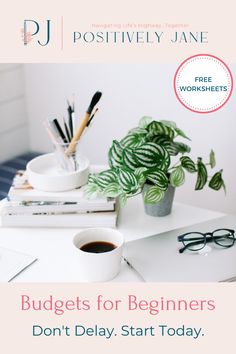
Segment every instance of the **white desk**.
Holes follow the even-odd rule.
[[[0,246],[5,247],[33,255],[39,259],[32,265],[14,279],[14,282],[80,282],[80,273],[77,259],[76,250],[72,243],[72,239],[79,229],[33,228],[0,228]],[[118,229],[124,234],[126,242],[136,239],[191,225],[213,219],[223,216],[224,214],[208,210],[177,203],[174,204],[172,214],[166,217],[158,218],[147,216],[144,212],[141,197],[137,197],[130,199],[125,207],[121,212],[118,223]],[[140,281],[135,272],[123,262],[120,274],[112,281],[119,282]]]

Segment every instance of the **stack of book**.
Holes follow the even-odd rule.
[[[100,198],[88,200],[83,196],[84,192],[84,187],[66,192],[44,192],[32,188],[25,177],[24,171],[19,171],[14,179],[8,194],[8,198],[2,202],[1,213],[2,226],[7,227],[94,227],[116,227],[118,211],[116,200],[112,198]]]

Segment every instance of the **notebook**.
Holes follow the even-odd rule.
[[[36,257],[26,254],[22,253],[12,250],[6,248],[0,247],[0,282],[9,282],[38,259],[34,258]]]
[[[144,281],[151,282],[207,282],[230,281],[236,280],[236,244],[228,249],[218,247],[213,243],[209,243],[206,249],[199,252],[194,252],[188,251],[181,254],[178,251],[182,244],[177,241],[177,237],[182,234],[192,231],[209,232],[219,228],[227,228],[236,230],[236,215],[228,215],[213,220],[183,228],[155,235],[126,243],[124,257]]]

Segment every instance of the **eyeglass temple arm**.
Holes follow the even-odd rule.
[[[192,237],[194,238],[190,238],[188,239],[193,241],[202,239],[202,237]],[[185,235],[180,235],[182,236],[178,236],[178,240],[179,242],[183,241]]]

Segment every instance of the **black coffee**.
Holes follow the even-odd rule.
[[[95,242],[90,242],[86,244],[81,247],[80,246],[80,250],[85,251],[83,252],[98,253],[103,253],[111,251],[115,249],[116,247],[117,246],[112,243],[103,241],[93,241]]]

